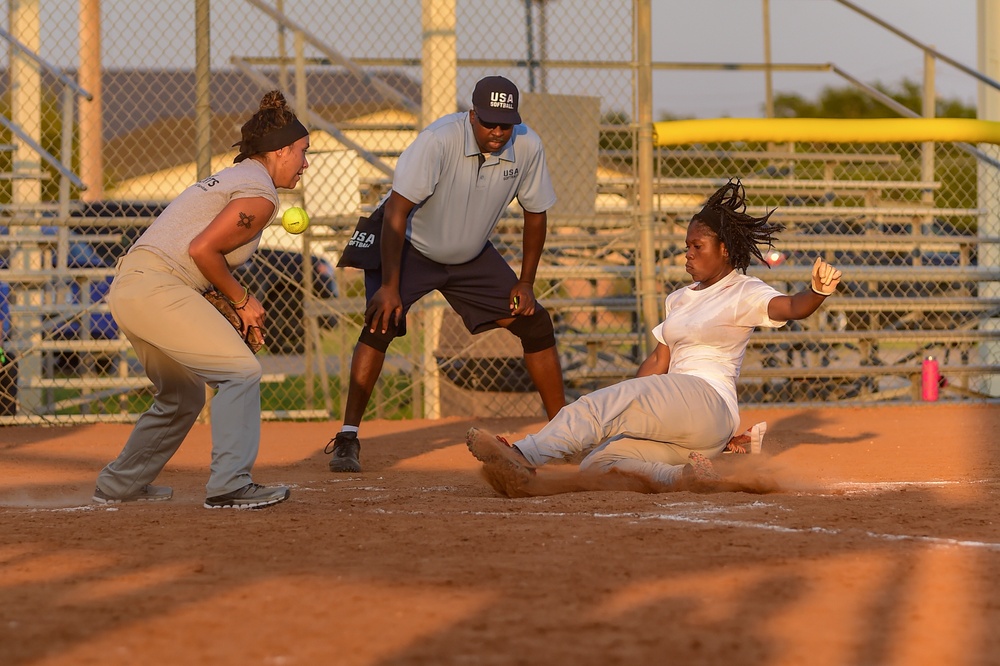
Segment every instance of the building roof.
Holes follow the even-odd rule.
[[[102,129],[106,175],[114,182],[196,160],[195,131],[195,72],[186,70],[151,70],[107,69],[102,72]],[[306,87],[309,109],[333,123],[398,106],[381,94],[371,83],[343,70],[307,71]],[[257,109],[265,90],[244,73],[233,70],[212,71],[210,84],[211,124],[211,148],[213,154],[225,152],[240,138],[240,127]],[[382,80],[419,105],[421,89],[418,82],[399,72],[384,72],[379,75]],[[44,72],[42,84],[46,99],[58,100],[62,85],[50,74]],[[5,96],[9,88],[9,76],[3,70],[0,74],[0,96]],[[258,72],[276,82],[280,79],[275,68],[259,68]],[[289,71],[289,79],[294,81],[294,72]],[[75,79],[76,72],[66,72]]]

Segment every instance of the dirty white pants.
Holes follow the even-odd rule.
[[[738,426],[719,393],[701,378],[688,375],[663,374],[631,379],[593,392],[567,405],[537,433],[513,443],[533,465],[542,465],[553,460],[567,460],[586,453],[579,467],[605,471],[614,468],[641,475],[666,485],[673,484],[691,452],[697,451],[710,458],[722,451]]]

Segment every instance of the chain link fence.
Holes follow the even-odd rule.
[[[977,180],[977,157],[958,144],[817,144],[713,145],[665,150],[659,156],[660,189],[666,197],[703,196],[702,185],[715,184],[712,174],[741,173],[756,214],[776,208],[772,219],[786,225],[776,249],[766,256],[770,265],[753,267],[750,271],[783,291],[807,289],[809,272],[817,256],[840,267],[845,275],[839,290],[814,317],[777,329],[756,331],[743,368],[740,397],[747,402],[919,399],[922,359],[933,355],[943,367],[942,386],[950,399],[995,397],[989,378],[996,375],[997,269],[980,264],[995,249],[997,241],[977,234],[998,194],[994,166],[990,177]],[[667,288],[683,285],[685,276],[677,267],[683,248],[680,237],[665,240],[664,255],[676,257],[663,271]],[[669,204],[658,208],[669,223],[680,225],[691,217],[691,206]]]
[[[131,420],[150,404],[150,386],[103,301],[117,259],[159,211],[188,185],[232,163],[240,127],[268,89],[280,88],[312,131],[310,165],[296,191],[282,191],[282,207],[303,206],[312,218],[308,231],[296,237],[275,224],[264,233],[259,253],[238,274],[268,308],[268,348],[262,353],[264,418],[339,418],[365,304],[361,274],[335,265],[355,223],[388,193],[397,157],[422,127],[443,114],[469,109],[474,82],[489,73],[507,75],[522,91],[522,116],[543,138],[560,203],[549,213],[549,234],[535,292],[553,315],[569,398],[633,375],[649,344],[642,302],[688,282],[682,261],[686,221],[709,193],[730,176],[742,176],[754,210],[779,209],[774,218],[787,226],[770,266],[750,270],[782,290],[801,289],[816,255],[844,268],[845,286],[814,318],[779,330],[754,333],[740,388],[744,403],[916,399],[921,358],[936,355],[947,383],[941,399],[995,399],[1000,355],[995,205],[998,195],[996,169],[957,145],[847,144],[713,144],[659,148],[653,153],[653,253],[644,252],[639,177],[636,11],[632,2],[481,0],[212,0],[193,3],[55,0],[18,3],[7,16],[0,110],[8,123],[0,132],[0,343],[13,359],[0,373],[0,423]],[[514,338],[502,330],[470,337],[442,299],[429,295],[410,312],[407,335],[392,344],[368,415],[388,418],[543,415]],[[520,262],[521,218],[516,202],[495,232],[495,243],[512,265]],[[637,276],[644,262],[655,262],[657,294],[642,294]]]

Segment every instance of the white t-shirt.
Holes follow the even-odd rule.
[[[394,174],[393,190],[416,205],[408,220],[407,238],[420,253],[436,262],[451,265],[464,263],[477,257],[489,240],[500,218],[515,197],[525,210],[536,213],[544,212],[555,204],[556,197],[547,167],[544,150],[539,136],[526,125],[516,125],[509,141],[496,153],[488,154],[480,167],[480,150],[466,111],[445,116],[426,127],[400,156]]]
[[[734,271],[715,284],[702,290],[693,289],[698,283],[672,292],[665,299],[665,319],[651,331],[656,338],[670,349],[670,363],[668,372],[698,376],[710,383],[726,401],[735,420],[739,420],[736,390],[736,383],[749,339],[754,328],[759,326],[775,328],[783,326],[786,322],[768,318],[767,309],[770,299],[783,294],[759,279]]]

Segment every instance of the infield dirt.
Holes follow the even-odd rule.
[[[322,450],[338,423],[266,423],[254,480],[293,486],[290,501],[258,511],[210,511],[202,508],[210,448],[208,426],[198,425],[158,481],[175,489],[171,502],[105,507],[89,503],[97,471],[119,452],[129,425],[0,428],[0,665],[159,664],[704,664],[709,665],[1000,664],[1000,527],[995,517],[1000,496],[1000,405],[938,405],[744,410],[742,423],[769,422],[762,456],[723,456],[715,461],[720,473],[769,479],[783,490],[771,494],[594,492],[523,499],[500,498],[480,477],[479,464],[465,449],[464,434],[473,425],[514,437],[538,429],[539,420],[374,421],[363,424],[362,474],[333,475]]]

